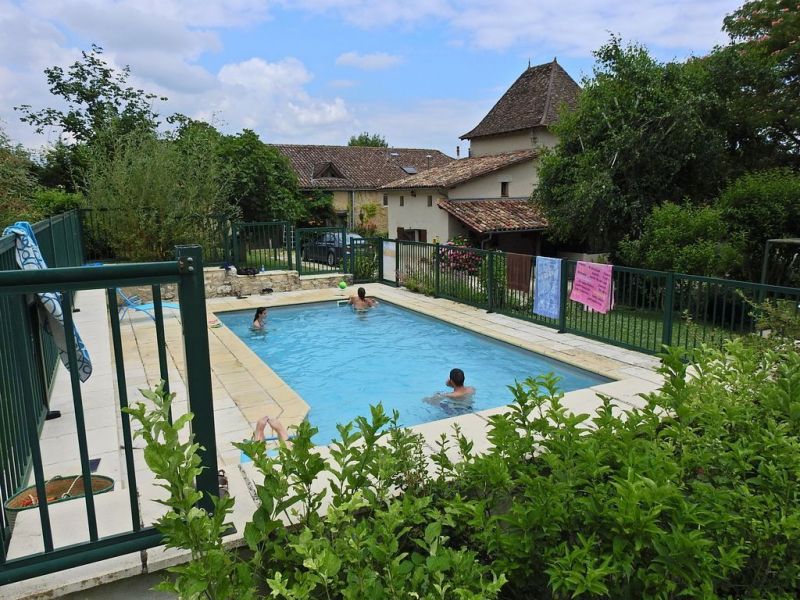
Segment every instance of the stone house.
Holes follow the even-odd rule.
[[[453,159],[437,150],[424,149],[318,145],[279,144],[274,147],[289,160],[298,178],[299,186],[302,191],[322,191],[332,193],[336,220],[332,225],[354,228],[364,221],[370,220],[378,232],[388,232],[387,198],[381,188],[385,184],[396,179],[451,163]],[[367,218],[374,211],[374,218]]]
[[[447,163],[424,172],[404,176],[382,186],[388,197],[388,225],[390,235],[400,239],[444,242],[458,236],[467,236],[475,246],[527,253],[538,253],[541,247],[541,236],[548,225],[539,210],[528,201],[538,181],[538,167],[541,148],[556,146],[557,139],[550,129],[562,107],[574,107],[581,88],[555,60],[526,69],[476,127],[460,138],[470,142],[468,157]]]

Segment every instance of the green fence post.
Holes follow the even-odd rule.
[[[487,293],[487,312],[493,312],[494,304],[494,252],[490,251],[488,254],[488,263],[486,287]]]
[[[560,305],[558,331],[560,333],[565,333],[567,329],[567,317],[568,295],[569,262],[566,260],[562,260],[560,295]]]
[[[288,270],[292,270],[293,266],[292,265],[292,229],[290,223],[284,221],[284,245],[286,250],[287,256],[288,266]],[[298,263],[299,266],[299,260]]]
[[[401,242],[398,238],[395,241],[396,248],[395,249],[395,287],[400,287],[400,260]]]
[[[232,264],[238,268],[240,263],[239,257],[239,253],[238,234],[239,224],[235,222],[231,226],[231,259]]]
[[[383,261],[384,253],[384,248],[383,246],[384,242],[384,238],[379,238],[377,246],[376,253],[378,264],[378,282],[381,283],[384,281],[384,259]]]
[[[674,290],[675,282],[674,273],[670,271],[666,273],[663,323],[662,330],[662,344],[668,346],[672,345],[673,312],[674,308]]]
[[[198,505],[210,512],[214,510],[210,496],[218,496],[219,488],[213,403],[205,299],[202,250],[197,244],[176,247],[180,276],[178,287],[180,312],[183,334],[187,392],[189,407],[194,416],[191,425],[195,440],[200,446],[199,455],[204,468],[197,478],[197,489],[204,495]]]
[[[297,269],[298,275],[303,275],[302,266],[302,233],[297,228],[295,231],[295,249]]]
[[[437,298],[440,296],[440,272],[441,268],[440,245],[438,241],[434,245],[434,297]]]
[[[77,220],[80,251],[80,264],[84,264],[87,262],[87,258],[85,238],[84,217],[84,212],[89,209],[75,209],[76,216]]]

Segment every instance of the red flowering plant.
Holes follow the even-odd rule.
[[[483,256],[470,247],[467,238],[462,236],[458,236],[440,246],[439,253],[440,263],[441,267],[456,271],[465,271],[473,275],[479,272]]]

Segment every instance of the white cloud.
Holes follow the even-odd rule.
[[[334,63],[340,66],[347,66],[365,70],[380,70],[389,68],[400,64],[404,59],[400,56],[381,52],[366,54],[362,54],[352,51],[339,55]]]
[[[741,0],[618,0],[611,1],[578,0],[565,4],[563,0],[419,0],[400,2],[395,0],[282,0],[285,7],[315,13],[329,13],[358,26],[371,29],[390,26],[411,27],[418,24],[436,22],[451,29],[450,33],[470,46],[484,49],[501,50],[517,46],[543,48],[556,52],[584,57],[608,39],[608,32],[620,33],[626,41],[635,41],[669,51],[691,49],[701,53],[726,39],[720,30],[723,16],[739,7]]]

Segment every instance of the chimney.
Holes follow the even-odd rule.
[[[456,156],[457,158],[460,157],[460,146],[457,145],[456,150]]]

